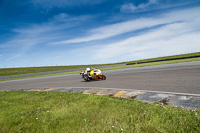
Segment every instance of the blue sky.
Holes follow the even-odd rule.
[[[9,67],[46,66],[59,65],[95,64],[121,62],[156,57],[196,52],[200,52],[200,0],[194,0],[190,1],[186,0],[50,0],[0,0],[0,68]]]

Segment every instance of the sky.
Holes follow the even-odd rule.
[[[137,60],[158,57],[196,52],[200,52],[200,0],[114,0],[0,0],[0,68],[21,67],[44,66],[77,65],[93,64],[112,63]]]

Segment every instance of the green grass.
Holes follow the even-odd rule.
[[[114,133],[127,132],[153,132],[151,133],[160,132],[200,132],[200,110],[194,110],[178,108],[155,104],[149,104],[138,101],[135,101],[131,99],[118,98],[107,96],[87,95],[79,93],[44,92],[33,92],[14,91],[10,92],[0,92],[0,133],[15,132],[60,132],[58,133],[67,132],[89,133],[108,132]]]

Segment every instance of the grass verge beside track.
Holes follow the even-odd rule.
[[[22,79],[32,78],[43,77],[53,76],[60,75],[73,74],[81,72],[79,71],[71,71],[73,72],[68,72],[60,73],[52,74],[44,75],[34,76],[22,77],[16,78],[4,79],[0,79],[0,82],[3,81],[15,80]]]
[[[47,72],[54,71],[67,70],[78,69],[90,67],[106,66],[110,65],[108,64],[101,64],[97,65],[84,65],[68,66],[58,66],[42,67],[35,67],[19,68],[6,68],[0,69],[0,76],[7,76],[12,75],[27,74],[34,73]],[[114,65],[113,63],[112,65]]]
[[[120,69],[128,68],[141,67],[149,66],[160,65],[169,64],[180,63],[187,62],[200,61],[200,57],[197,58],[185,59],[184,59],[169,61],[162,61],[158,62],[146,63],[140,64],[130,65],[120,66],[107,68],[103,68],[100,70],[105,70]]]
[[[157,104],[149,104],[138,101],[135,101],[131,99],[118,98],[107,96],[87,95],[79,93],[43,92],[33,92],[13,91],[11,92],[0,92],[0,132],[74,132],[109,132],[113,133],[122,132],[189,132],[200,132],[200,110],[194,110],[171,107]]]
[[[100,69],[104,71],[105,70],[123,69],[128,68],[138,67],[151,66],[156,65],[169,64],[178,63],[189,62],[196,61],[200,61],[200,57],[198,58],[184,59],[169,61],[164,61],[158,62],[148,63],[133,65],[127,65],[123,66],[111,67],[102,68]],[[36,76],[22,77],[18,78],[4,79],[0,79],[0,83],[1,81],[14,80],[21,79],[32,78],[39,77],[54,76],[58,75],[73,74],[81,72],[79,71],[75,71],[71,72],[60,73],[52,74],[44,75]]]

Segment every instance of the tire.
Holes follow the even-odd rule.
[[[85,81],[89,81],[90,80],[88,75],[84,75],[84,79]]]
[[[104,75],[102,75],[102,80],[106,80],[106,76]]]

